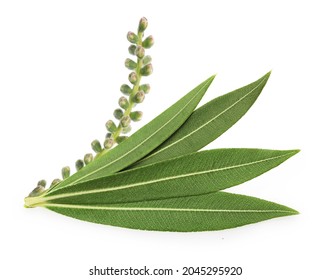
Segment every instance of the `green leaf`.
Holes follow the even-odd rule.
[[[26,198],[26,204],[28,207],[41,206],[49,200],[56,203],[77,204],[103,204],[128,202],[150,200],[201,194],[213,192],[231,187],[252,179],[277,166],[298,152],[297,150],[282,151],[274,150],[250,149],[217,149],[215,150],[203,151],[128,171],[122,172],[106,177],[81,183],[77,183],[69,188],[64,188],[56,190],[43,196]]]
[[[136,168],[146,165],[182,155],[191,153],[199,150],[220,136],[239,120],[249,109],[252,106],[264,87],[270,75],[270,71],[257,81],[224,95],[214,99],[203,106],[194,111],[192,115],[187,120],[176,132],[146,157],[129,167],[128,169]]]
[[[112,149],[107,151],[92,162],[73,175],[56,186],[52,191],[56,189],[60,189],[66,186],[109,175],[118,171],[130,165],[145,156],[163,142],[180,127],[191,114],[194,109],[200,101],[203,96],[212,82],[215,76],[212,76],[198,86],[153,120],[131,136],[121,144]]]
[[[221,230],[258,222],[273,218],[298,214],[298,212],[285,206],[252,197],[222,192],[218,192],[210,194],[178,198],[131,203],[117,204],[62,204],[50,203],[43,205],[47,208],[58,213],[85,221],[128,228],[146,230],[191,232],[189,231],[202,231]]]

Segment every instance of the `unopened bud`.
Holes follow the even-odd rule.
[[[46,186],[46,181],[44,180],[40,180],[39,182],[38,180],[37,186],[40,186],[45,188]]]
[[[131,112],[130,115],[131,120],[134,121],[140,121],[142,119],[143,113],[144,112],[138,111],[134,111],[136,112]]]
[[[150,85],[148,84],[144,84],[140,86],[139,89],[140,90],[144,91],[145,94],[148,94],[150,91]]]
[[[114,144],[114,140],[111,138],[106,138],[104,142],[104,146],[106,149],[110,149]]]
[[[124,135],[125,134],[126,134],[130,132],[132,128],[131,125],[126,126],[128,127],[123,127],[122,131]]]
[[[142,103],[145,97],[145,95],[143,91],[138,91],[134,97],[133,100],[135,103]]]
[[[102,149],[100,142],[98,140],[94,140],[93,142],[92,140],[91,146],[93,150],[97,153],[99,153],[103,150]]]
[[[83,160],[80,159],[76,161],[75,166],[77,171],[78,171],[84,167],[84,163]]]
[[[128,50],[131,55],[135,55],[136,45],[130,45],[128,49]]]
[[[140,19],[138,30],[140,32],[144,32],[146,29],[148,25],[148,22],[146,18],[144,17]]]
[[[152,57],[149,55],[148,55],[144,57],[142,63],[143,61],[143,65],[145,65],[151,62],[152,61]]]
[[[54,179],[51,184],[50,187],[52,187],[60,183],[62,181],[59,179]]]
[[[137,67],[137,63],[132,60],[128,58],[125,60],[125,65],[128,69],[132,70],[136,68]]]
[[[113,114],[116,119],[120,120],[123,116],[123,111],[120,109],[115,109],[114,112],[114,114]]]
[[[93,154],[89,153],[87,154],[85,154],[84,159],[84,163],[87,165],[93,161]]]
[[[127,109],[129,106],[129,102],[126,98],[122,96],[122,98],[121,96],[118,103],[119,105],[122,109]]]
[[[116,138],[116,142],[119,144],[126,140],[128,137],[126,136],[119,136]]]
[[[138,36],[132,32],[128,32],[127,37],[128,41],[135,44],[136,43],[138,42]]]
[[[129,116],[126,116],[122,117],[122,118],[120,122],[121,126],[123,127],[127,127],[130,123],[131,120]]]
[[[153,70],[152,64],[148,64],[146,65],[140,70],[140,74],[144,76],[148,76],[152,74]]]
[[[131,72],[129,75],[128,80],[129,78],[129,80],[132,84],[136,84],[138,77],[137,79],[137,74],[135,72]]]
[[[46,188],[40,185],[36,185],[38,186],[32,190],[34,191],[30,192],[29,197],[33,197],[38,196],[43,192],[44,192],[45,189]]]
[[[107,133],[105,136],[105,138],[111,138],[112,137],[112,133]]]
[[[68,166],[64,167],[62,169],[62,178],[65,179],[69,177],[70,175],[70,167]]]
[[[147,49],[151,48],[152,47],[154,43],[154,39],[153,36],[149,36],[142,42],[142,46]]]
[[[124,94],[129,95],[131,93],[132,89],[127,84],[123,84],[120,89],[120,91]]]
[[[116,129],[117,128],[115,124],[112,120],[108,120],[105,125],[107,130],[110,132],[114,132]]]
[[[136,56],[141,59],[144,57],[145,53],[145,49],[141,46],[137,46],[136,50],[135,51]]]

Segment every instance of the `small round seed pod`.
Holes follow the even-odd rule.
[[[143,32],[145,31],[148,25],[148,22],[146,18],[144,17],[140,19],[139,23],[138,32],[142,33]]]
[[[68,166],[64,167],[62,169],[62,178],[65,179],[69,177],[70,175],[70,167]]]
[[[138,91],[134,97],[133,96],[133,101],[136,103],[142,103],[145,97],[145,95],[143,91]]]
[[[114,140],[111,138],[106,138],[104,142],[104,146],[106,149],[110,149],[114,144]]]
[[[50,187],[52,187],[60,183],[62,181],[59,179],[54,179],[51,184]]]
[[[152,61],[152,57],[149,55],[148,55],[144,57],[142,61],[143,63],[143,65],[145,65],[151,62]]]
[[[108,133],[105,135],[105,139],[110,138],[112,137],[112,133]]]
[[[135,55],[136,45],[130,45],[128,49],[128,50],[131,55]]]
[[[112,120],[108,120],[105,125],[107,130],[110,132],[114,132],[116,129],[117,128],[115,124]]]
[[[143,92],[146,94],[148,94],[150,91],[150,85],[148,84],[144,84],[140,86],[139,85],[139,90],[145,91]]]
[[[120,122],[121,126],[123,127],[127,127],[130,123],[131,120],[129,116],[123,116]]]
[[[128,137],[126,136],[119,136],[116,138],[116,142],[119,144],[126,140]]]
[[[119,120],[123,117],[123,111],[122,110],[118,108],[119,109],[115,109],[114,112],[114,117]]]
[[[136,84],[138,78],[136,73],[135,72],[131,72],[129,75],[128,80],[129,78],[130,83],[135,84]]]
[[[126,84],[123,84],[120,88],[120,90],[123,94],[128,95],[132,92],[132,91],[131,87]]]
[[[140,59],[142,59],[144,57],[145,53],[145,49],[141,46],[137,46],[136,50],[135,51],[136,56]]]
[[[119,100],[118,103],[121,108],[125,110],[129,107],[129,101],[127,100],[128,99],[122,96]]]
[[[93,150],[97,153],[99,153],[103,150],[102,149],[100,142],[98,140],[94,140],[93,142],[92,140],[91,146]]]
[[[39,186],[45,188],[47,183],[46,184],[46,180],[40,180],[39,182],[38,180],[37,186]]]
[[[125,60],[125,65],[128,69],[132,70],[136,68],[137,67],[137,63],[132,60],[128,58]]]
[[[89,153],[87,154],[85,154],[84,159],[84,163],[87,165],[93,161],[93,154]]]
[[[138,41],[138,36],[132,32],[128,32],[127,37],[128,41],[131,43],[136,44]]]
[[[135,111],[130,113],[130,117],[132,121],[140,121],[142,119],[143,113],[144,112],[139,111]]]
[[[140,70],[140,74],[144,76],[148,76],[152,74],[153,70],[152,64],[148,64],[146,65]]]
[[[147,49],[151,48],[154,44],[154,40],[153,36],[149,36],[142,42],[142,46]]]
[[[78,171],[84,167],[84,163],[83,160],[80,159],[76,161],[75,166],[77,171]]]
[[[126,126],[128,127],[123,127],[122,129],[122,133],[125,134],[129,133],[130,132],[132,128],[131,125]]]

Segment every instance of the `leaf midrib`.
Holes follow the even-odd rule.
[[[196,129],[190,133],[174,142],[171,144],[161,149],[139,161],[139,163],[141,163],[148,159],[149,159],[161,152],[167,149],[189,137],[200,130],[219,117],[235,106],[248,96],[262,84],[268,77],[263,78],[260,83],[245,95],[230,106],[214,117]]]
[[[90,194],[96,193],[109,192],[136,187],[144,185],[147,185],[164,181],[172,180],[187,177],[194,176],[211,173],[242,167],[251,165],[276,159],[278,158],[285,157],[294,152],[290,152],[285,154],[274,157],[242,164],[213,169],[209,169],[207,170],[190,173],[182,174],[153,180],[120,186],[107,188],[84,191],[69,193],[62,194],[50,196],[41,197],[38,199],[39,203],[51,200],[53,200],[75,196]]]
[[[161,208],[149,207],[124,207],[102,206],[81,205],[61,204],[57,204],[49,203],[42,206],[47,207],[56,207],[60,208],[81,209],[97,210],[118,211],[158,211],[181,212],[214,212],[237,213],[271,213],[275,212],[282,213],[295,213],[295,211],[286,210],[272,209],[261,210],[257,209],[244,210],[242,209],[214,209],[192,208],[165,208],[159,207]]]

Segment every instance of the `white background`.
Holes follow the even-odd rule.
[[[72,1],[31,1],[0,1],[0,42],[1,202],[1,249],[0,279],[119,279],[88,276],[88,268],[112,266],[121,268],[147,266],[179,269],[184,266],[243,266],[243,276],[228,279],[330,279],[329,263],[330,255],[330,104],[330,11],[327,1]],[[89,143],[94,139],[104,137],[104,124],[111,116],[120,95],[119,86],[124,83],[129,72],[123,65],[129,43],[125,40],[127,31],[136,29],[138,19],[145,15],[151,24],[145,34],[154,34],[156,43],[149,53],[153,56],[154,74],[148,79],[153,89],[140,108],[145,112],[144,120],[134,127],[141,127],[210,75],[218,73],[217,77],[201,103],[256,80],[270,70],[273,72],[260,98],[243,119],[208,147],[254,147],[276,149],[300,148],[302,152],[277,168],[258,178],[229,190],[271,200],[300,210],[300,215],[272,220],[231,230],[199,233],[171,233],[138,231],[92,224],[65,217],[43,209],[23,209],[23,199],[41,178],[52,179],[60,176],[60,167],[74,162],[90,150]],[[177,276],[168,279],[181,279],[186,277]],[[208,279],[218,279],[209,275]]]

